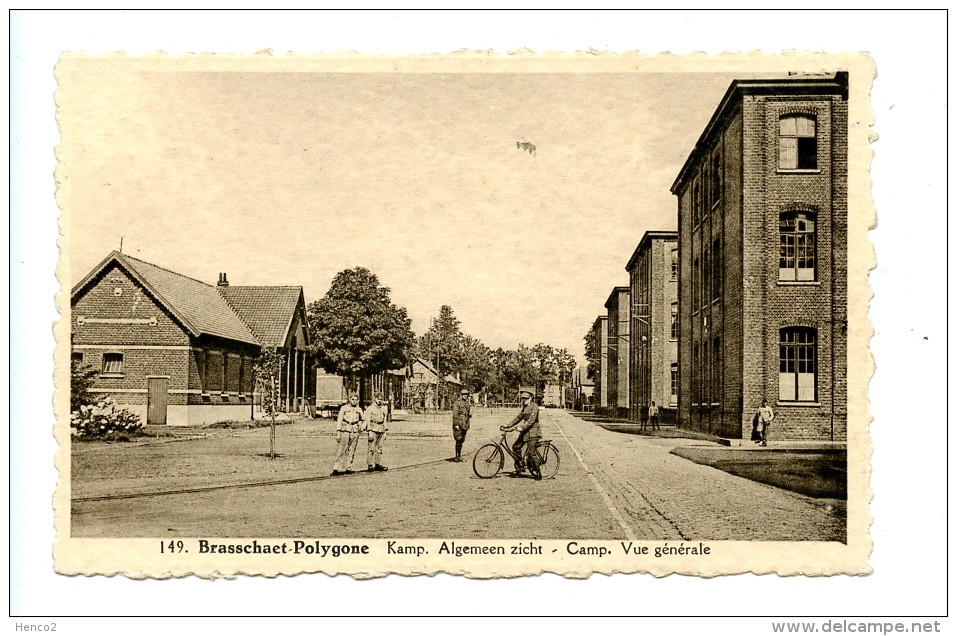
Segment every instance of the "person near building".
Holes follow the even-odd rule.
[[[528,445],[528,468],[534,478],[539,481],[542,477],[539,469],[540,463],[537,448],[541,438],[541,431],[539,419],[539,408],[534,399],[534,389],[525,387],[520,390],[520,398],[522,402],[522,411],[511,421],[500,429],[506,432],[519,428],[519,435],[512,446],[513,456],[515,467],[513,475],[517,476],[522,474],[526,468],[523,458],[523,446]]]
[[[369,472],[389,470],[381,464],[382,449],[387,430],[387,411],[383,403],[381,394],[377,393],[373,396],[373,401],[366,410],[364,414],[365,424],[368,430],[368,444],[367,463]]]
[[[358,443],[359,434],[363,424],[363,411],[358,405],[359,398],[357,393],[351,393],[349,397],[349,403],[340,408],[337,423],[337,452],[333,467],[332,476],[352,473],[351,467]]]
[[[767,446],[767,435],[768,429],[775,416],[772,409],[769,407],[766,399],[764,399],[760,408],[757,414],[758,418],[758,432],[760,437],[759,446]]]
[[[468,388],[462,388],[459,399],[454,402],[452,408],[452,425],[453,437],[455,441],[455,456],[452,461],[458,462],[462,462],[461,454],[465,439],[470,426],[471,411],[470,394]]]
[[[650,406],[648,410],[648,415],[650,422],[652,431],[656,430],[660,430],[659,421],[659,410],[657,406],[655,401],[652,401]]]

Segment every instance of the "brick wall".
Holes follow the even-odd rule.
[[[778,414],[771,434],[781,439],[846,439],[847,166],[846,103],[839,95],[794,96],[783,94],[742,95],[740,105],[728,109],[694,165],[690,165],[676,194],[678,198],[680,259],[679,282],[680,341],[678,351],[680,369],[679,422],[684,427],[729,437],[749,437],[752,415],[766,398]],[[814,328],[817,338],[817,382],[814,403],[779,402],[780,329],[798,326]],[[816,213],[816,281],[797,283],[779,280],[780,213],[797,210]],[[779,121],[783,114],[813,114],[816,124],[818,170],[781,170],[779,164]],[[693,307],[692,277],[694,258],[704,267],[705,254],[720,239],[723,263],[719,302],[706,303],[707,290],[701,289],[700,307]],[[721,149],[721,203],[713,208],[706,194],[714,149]],[[714,372],[721,374],[719,388],[708,397],[705,345],[713,352],[714,338],[720,336],[721,358]],[[691,218],[692,187],[700,179],[704,213],[696,228]],[[701,382],[702,406],[693,405],[696,382]],[[694,363],[694,345],[699,349],[697,369]]]

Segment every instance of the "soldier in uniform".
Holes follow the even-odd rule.
[[[381,463],[382,448],[387,429],[386,425],[387,413],[382,404],[382,395],[376,392],[372,404],[366,409],[364,417],[368,431],[368,449],[367,460],[369,472],[388,470]]]
[[[363,411],[358,405],[359,399],[357,393],[350,393],[349,404],[345,405],[340,408],[337,424],[337,441],[338,445],[336,457],[331,475],[334,476],[352,473],[351,467],[357,447],[359,435],[363,420]]]
[[[534,389],[525,387],[520,390],[520,395],[523,406],[521,412],[509,423],[500,428],[505,432],[511,431],[518,427],[520,432],[512,447],[515,464],[515,469],[513,475],[521,475],[525,469],[522,452],[523,446],[528,445],[529,449],[528,457],[529,461],[529,469],[533,477],[539,481],[542,477],[539,469],[540,461],[537,450],[538,443],[541,439],[541,430],[539,420],[539,408],[534,399]]]
[[[454,402],[452,409],[452,419],[453,437],[455,441],[455,456],[452,461],[462,462],[461,453],[468,429],[470,425],[471,411],[470,394],[468,388],[463,388],[460,394],[460,398]]]

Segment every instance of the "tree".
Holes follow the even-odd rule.
[[[321,300],[310,303],[307,310],[312,341],[312,352],[318,362],[327,372],[345,376],[368,377],[388,370],[402,368],[408,364],[414,343],[414,336],[406,309],[393,304],[390,299],[390,289],[381,285],[375,274],[364,267],[340,271],[334,278],[329,290]],[[364,383],[360,383],[360,391],[364,391]]]
[[[446,376],[462,372],[465,358],[464,347],[464,336],[460,327],[460,322],[454,315],[452,308],[447,305],[443,305],[440,310],[439,317],[432,322],[428,331],[418,339],[416,348],[419,355],[435,367],[438,372],[438,380],[437,393],[441,402],[445,395],[442,385]]]
[[[490,349],[479,340],[466,334],[462,340],[462,346],[463,360],[461,368],[461,377],[464,385],[473,392],[486,392],[490,383],[491,366]]]
[[[96,400],[89,390],[96,380],[98,373],[93,367],[88,365],[84,366],[79,361],[71,360],[71,391],[70,395],[71,403],[71,413],[79,411],[81,406],[88,406],[94,404]]]
[[[280,401],[280,379],[282,369],[285,364],[285,355],[273,350],[265,350],[254,366],[254,372],[255,380],[262,407],[266,414],[271,417],[270,446],[269,458],[275,459],[276,422],[276,414],[279,409]]]
[[[585,344],[585,356],[588,362],[587,369],[587,378],[593,380],[600,375],[601,367],[601,356],[599,347],[596,341],[594,330],[589,330],[584,338]]]

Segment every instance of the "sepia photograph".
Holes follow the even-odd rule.
[[[10,11],[11,132],[10,615],[14,631],[129,631],[149,615],[189,634],[196,616],[218,616],[218,627],[248,629],[268,616],[361,616],[630,615],[617,626],[742,633],[945,630],[947,593],[945,316],[946,103],[941,42],[947,12],[773,11],[462,12]]]
[[[201,554],[320,553],[331,545],[313,538],[386,539],[385,555],[561,554],[561,558],[642,554],[637,542],[657,541],[658,554],[704,557],[712,551],[703,541],[848,543],[848,103],[854,81],[869,87],[874,69],[866,57],[800,58],[737,59],[736,66],[687,61],[678,70],[621,72],[622,64],[545,57],[477,72],[483,57],[397,60],[399,72],[380,72],[374,59],[189,58],[63,55],[57,69],[61,139],[57,172],[70,283],[69,538],[157,538],[161,553],[183,551],[187,537]],[[620,547],[566,541],[560,550],[541,540],[617,541]],[[858,470],[851,478],[858,497],[868,476]],[[866,449],[866,421],[859,420],[858,451]],[[269,546],[240,539],[292,538]],[[469,542],[512,540],[513,546]]]

